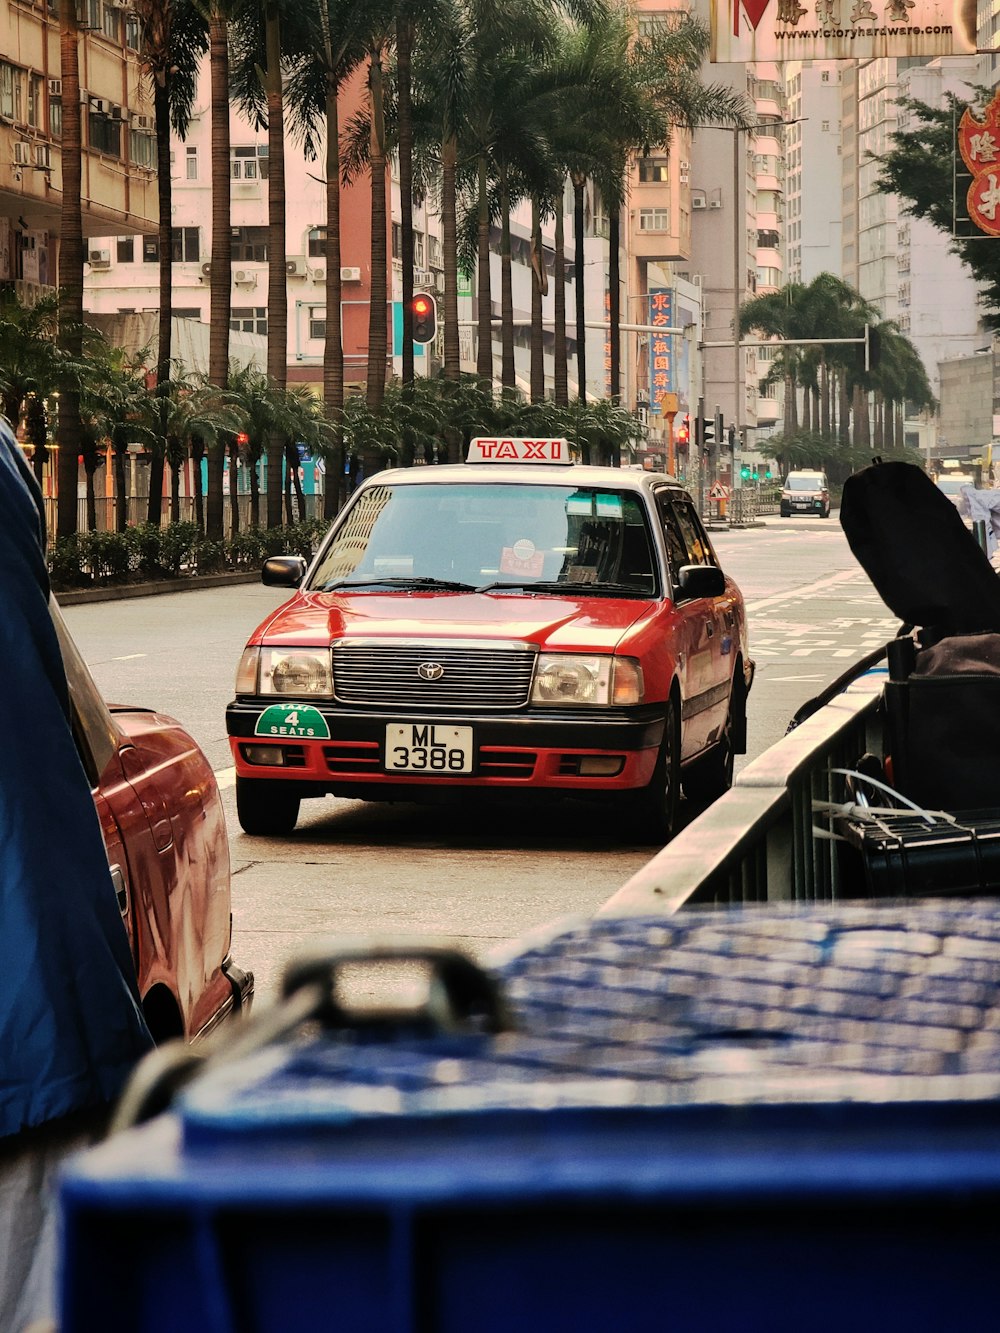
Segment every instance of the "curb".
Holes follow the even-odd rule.
[[[91,589],[71,590],[53,593],[60,607],[118,600],[122,599],[193,591],[225,586],[255,583],[260,581],[260,571],[240,571],[226,574],[198,576],[137,584],[110,585]]]

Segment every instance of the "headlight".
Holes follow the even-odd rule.
[[[235,691],[238,695],[243,694],[256,694],[260,653],[260,649],[255,646],[249,646],[243,652],[236,675]]]
[[[641,702],[643,692],[641,668],[633,659],[599,655],[541,654],[538,660],[531,698],[534,704],[568,705],[621,706]]]
[[[267,647],[260,649],[258,692],[264,695],[268,694],[299,697],[333,696],[330,649],[309,649],[299,648],[283,649]]]

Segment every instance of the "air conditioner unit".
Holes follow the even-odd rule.
[[[235,270],[233,274],[233,280],[235,284],[252,287],[257,285],[257,276],[255,272],[251,270]]]
[[[341,267],[340,272],[340,277],[342,282],[355,282],[361,280],[361,271],[360,267]]]
[[[14,144],[14,161],[15,165],[30,165],[32,160],[31,144],[27,141],[16,140]]]
[[[141,130],[151,130],[153,127],[153,117],[146,114],[132,113],[131,118],[131,123],[134,128]]]
[[[305,277],[307,270],[306,261],[304,256],[295,256],[286,258],[286,272],[289,277]]]
[[[318,284],[324,284],[326,280],[326,271],[325,267],[318,267],[311,269],[310,274],[313,281]]]
[[[123,110],[121,106],[113,103],[110,107],[110,115],[113,120],[121,120],[123,117]]]
[[[433,282],[434,276],[432,272],[428,270],[414,270],[414,286],[420,288],[426,288],[431,286]]]
[[[50,96],[55,97],[62,97],[62,80],[58,78],[50,78],[48,81],[48,91]]]
[[[201,266],[201,273],[203,277],[208,278],[211,274],[211,262],[204,262]]]
[[[90,98],[90,111],[94,114],[101,115],[105,115],[109,114],[111,104],[107,101],[102,99]]]
[[[51,166],[50,155],[50,147],[48,144],[36,143],[34,146],[35,165],[40,168],[48,170]]]
[[[705,210],[707,207],[707,202],[704,196],[697,195],[693,195],[691,201],[692,210]]]
[[[711,209],[719,209],[723,206],[721,200],[710,200],[708,207]]]
[[[97,249],[88,251],[88,260],[92,269],[106,269],[110,268],[111,260],[110,251],[107,249]]]

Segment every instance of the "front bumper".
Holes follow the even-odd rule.
[[[490,788],[543,788],[578,793],[589,790],[625,790],[646,785],[650,780],[663,733],[662,704],[600,716],[519,714],[375,714],[346,709],[318,706],[331,735],[320,739],[275,739],[254,733],[258,721],[271,701],[236,700],[227,707],[227,728],[238,777],[300,783],[306,795],[334,794],[392,798],[397,790],[409,799],[421,789]],[[455,775],[385,771],[385,741],[387,724],[471,726],[474,739],[474,758],[471,773]],[[246,746],[252,745],[259,760],[263,745],[273,745],[282,762],[274,764],[247,761]],[[620,760],[614,772],[590,774],[585,770],[596,758]]]

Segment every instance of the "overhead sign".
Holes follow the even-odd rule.
[[[814,0],[711,0],[711,61],[720,63],[735,62],[932,57],[976,52],[976,5],[974,0]]]
[[[986,107],[981,118],[977,118],[970,106],[966,108],[959,123],[957,139],[959,153],[971,179],[966,189],[965,200],[968,220],[979,233],[989,236],[1000,236],[1000,94],[996,94]]]
[[[501,437],[477,437],[470,441],[466,463],[542,463],[571,464],[573,461],[568,440],[564,438],[540,439]]]

